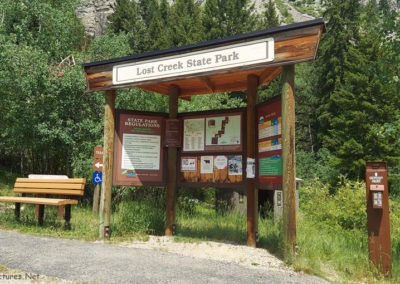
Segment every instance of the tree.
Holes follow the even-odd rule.
[[[85,83],[81,68],[77,63],[81,60],[80,40],[84,38],[83,30],[73,11],[74,6],[77,2],[73,0],[54,3],[48,0],[34,1],[0,1],[0,11],[2,11],[2,21],[0,27],[0,91],[0,110],[2,114],[0,118],[0,162],[9,161],[9,169],[23,175],[30,173],[46,173],[71,175],[82,173],[85,162],[82,155],[92,153],[92,148],[87,152],[91,140],[96,144],[97,135],[102,132],[99,115],[103,112],[98,109],[97,97],[84,95]]]
[[[275,4],[272,0],[268,0],[268,2],[264,4],[265,10],[263,16],[264,16],[262,20],[262,28],[265,29],[266,29],[279,26],[280,24],[279,16],[277,14]]]
[[[149,45],[149,50],[155,50],[164,49],[172,46],[172,44],[168,37],[168,18],[170,7],[167,0],[161,0],[157,10],[154,10],[149,25],[148,30],[150,42]]]
[[[235,35],[252,31],[257,30],[260,26],[256,16],[254,3],[250,4],[250,0],[208,0],[205,4],[202,18],[204,38],[205,40],[220,38],[228,36]]]
[[[2,13],[2,25],[4,33],[11,36],[13,40],[16,44],[25,44],[31,46],[36,46],[46,52],[50,55],[49,59],[58,61],[63,58],[71,54],[73,50],[79,48],[83,42],[84,38],[84,29],[82,24],[77,18],[73,10],[76,0],[71,0],[63,1],[57,4],[52,3],[52,1],[44,0],[33,1],[25,0],[18,0],[12,1],[0,0],[0,10]]]
[[[141,8],[136,1],[126,0],[117,0],[114,13],[109,17],[110,24],[108,28],[108,32],[115,33],[125,33],[129,35],[131,48],[134,53],[141,53],[148,50],[149,40],[149,36],[147,30],[146,23],[143,19],[141,13]]]
[[[201,41],[202,37],[201,32],[201,25],[200,8],[196,5],[193,0],[176,0],[172,6],[170,12],[168,16],[168,36],[171,46],[181,46]]]
[[[398,98],[392,84],[385,79],[386,73],[382,65],[391,55],[382,45],[382,32],[373,32],[377,23],[377,19],[371,11],[367,13],[364,23],[361,27],[360,13],[361,7],[357,1],[344,1],[334,0],[329,2],[325,17],[328,21],[327,30],[321,41],[320,55],[317,60],[316,71],[318,75],[317,84],[314,89],[317,96],[316,105],[318,119],[315,124],[317,133],[318,147],[326,147],[333,155],[331,166],[340,169],[341,173],[353,178],[363,178],[365,161],[373,159],[388,159],[397,155],[389,145],[377,138],[375,128],[385,122],[393,121],[397,112]],[[394,70],[388,66],[388,70]]]

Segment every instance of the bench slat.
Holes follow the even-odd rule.
[[[80,178],[62,179],[39,179],[21,178],[17,178],[16,181],[16,183],[20,182],[35,183],[49,183],[56,184],[54,183],[69,184],[83,184],[87,181],[86,180],[85,178]]]
[[[48,205],[57,206],[71,204],[78,204],[78,201],[73,199],[66,199],[46,198],[26,197],[0,197],[0,202],[4,202],[23,203],[35,204],[44,205]]]
[[[84,191],[82,190],[61,189],[56,189],[36,188],[14,188],[14,192],[17,193],[37,194],[45,194],[64,195],[84,196]]]
[[[25,183],[17,182],[16,184],[15,182],[14,188],[40,188],[59,189],[64,189],[79,190],[83,190],[84,188],[84,184],[63,184],[55,183],[57,184],[43,183]]]
[[[14,193],[40,194],[45,194],[66,195],[83,196],[86,179],[85,178],[63,179],[37,179],[21,178],[17,178],[16,182],[14,186]]]

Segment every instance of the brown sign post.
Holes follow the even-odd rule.
[[[387,168],[385,162],[367,162],[366,167],[366,188],[367,208],[368,230],[369,253],[370,259],[376,268],[380,270],[384,275],[386,277],[391,277],[392,267],[391,245],[390,236],[389,205],[388,190]]]

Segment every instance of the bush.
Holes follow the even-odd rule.
[[[165,225],[165,207],[155,206],[149,202],[143,201],[122,201],[118,206],[116,211],[114,215],[115,233],[117,235],[123,235],[128,233],[141,234],[151,234],[160,235],[164,233]]]
[[[305,215],[316,223],[336,229],[341,229],[348,230],[357,229],[362,231],[366,231],[366,208],[365,185],[363,182],[351,181],[344,179],[341,184],[334,193],[331,193],[329,186],[322,184],[319,180],[314,180],[310,182],[306,182],[300,189],[301,199],[301,208]]]

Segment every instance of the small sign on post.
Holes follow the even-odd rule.
[[[392,271],[392,263],[391,248],[390,231],[389,208],[388,187],[387,168],[385,162],[366,162],[366,187],[367,209],[368,237],[369,253],[370,259],[377,269],[381,271],[385,277],[391,277]]]

